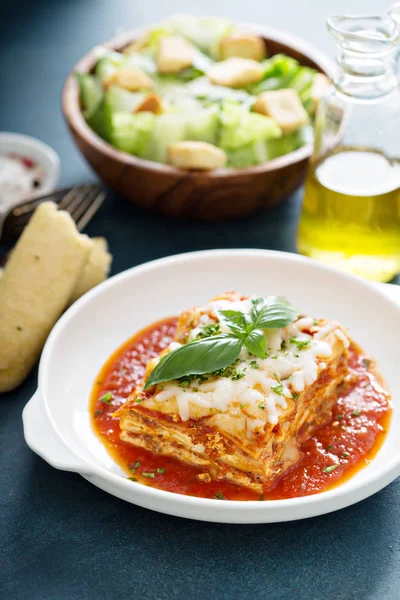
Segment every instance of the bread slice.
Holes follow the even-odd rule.
[[[79,234],[70,215],[63,211],[59,211],[53,202],[45,202],[38,207],[19,240],[7,263],[0,281],[0,392],[12,390],[23,381],[36,361],[51,329],[64,310],[73,294],[93,246],[93,242],[86,236]]]

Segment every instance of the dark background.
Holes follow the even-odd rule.
[[[369,599],[396,600],[400,598],[400,541],[399,480],[371,498],[355,506],[327,516],[286,524],[241,526],[200,523],[162,515],[130,505],[95,488],[78,475],[56,471],[29,450],[23,439],[21,412],[36,387],[36,372],[17,392],[0,397],[0,599],[67,600],[142,598],[153,600],[206,598],[212,600],[259,598],[306,600],[339,599]],[[72,144],[61,115],[58,101],[63,80],[78,58],[95,44],[112,37],[119,30],[139,26],[176,12],[223,15],[270,25],[296,33],[333,55],[334,46],[325,30],[325,17],[332,12],[383,12],[389,5],[381,0],[327,0],[231,1],[227,3],[154,0],[140,3],[126,0],[57,0],[0,4],[0,130],[30,134],[52,145],[61,156],[63,186],[95,179]],[[197,249],[233,247],[256,247],[293,251],[301,191],[272,212],[237,223],[210,225],[177,222],[145,214],[111,194],[88,228],[88,234],[107,236],[114,256],[113,273],[154,258]]]

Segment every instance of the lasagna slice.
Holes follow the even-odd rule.
[[[121,439],[157,454],[172,457],[198,468],[200,481],[223,480],[261,492],[266,489],[300,458],[299,446],[318,427],[330,419],[332,408],[337,399],[337,390],[348,373],[349,338],[337,323],[301,316],[285,328],[265,330],[267,358],[258,358],[243,348],[238,359],[225,369],[203,375],[187,377],[154,385],[145,390],[146,380],[161,358],[149,361],[144,379],[125,403],[114,415],[120,418]],[[187,310],[181,314],[174,340],[161,356],[197,339],[229,332],[223,319],[219,319],[219,310],[234,310],[246,314],[250,309],[252,298],[243,297],[232,292],[216,298],[204,307]]]

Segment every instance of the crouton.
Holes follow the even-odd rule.
[[[208,143],[197,141],[183,141],[168,145],[167,157],[168,163],[179,168],[186,169],[194,169],[207,170],[221,168],[226,165],[227,159],[225,152],[213,145]]]
[[[284,135],[294,132],[302,126],[308,123],[308,115],[302,104],[297,91],[293,89],[281,89],[283,90],[264,92],[259,95],[254,106],[254,111],[270,117],[275,120],[280,127]]]
[[[134,111],[135,113],[140,112],[151,112],[155,114],[161,114],[163,111],[163,106],[161,98],[155,93],[151,92],[152,93],[147,94],[143,100],[136,107]]]
[[[194,48],[183,38],[179,36],[164,36],[160,41],[157,56],[157,67],[159,72],[165,74],[178,72],[192,65],[194,54]]]
[[[254,35],[241,33],[237,33],[223,37],[220,43],[221,58],[226,59],[233,57],[239,57],[261,61],[266,57],[266,47],[264,41],[261,37]]]
[[[243,87],[259,81],[263,75],[263,70],[261,64],[254,60],[236,57],[232,57],[220,62],[214,64],[209,70],[207,75],[210,82],[219,85],[230,87]]]
[[[148,89],[152,89],[153,83],[150,77],[140,68],[132,66],[132,67],[124,69],[120,69],[109,75],[104,79],[103,84],[106,89],[112,84],[113,84],[132,92]]]

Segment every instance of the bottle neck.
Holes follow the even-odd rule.
[[[339,68],[334,79],[334,83],[338,90],[347,95],[364,99],[374,99],[390,93],[398,84],[395,74],[394,53],[390,52],[385,56],[367,55],[349,50],[340,46],[336,60]]]

